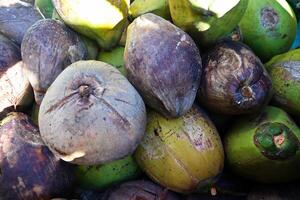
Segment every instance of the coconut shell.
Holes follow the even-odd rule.
[[[0,113],[4,114],[10,110],[13,110],[20,107],[29,106],[32,102],[33,98],[33,94],[32,89],[28,80],[23,71],[23,66],[21,61],[21,56],[20,51],[18,46],[4,36],[0,35]]]
[[[80,61],[71,65],[62,72],[53,83],[47,92],[43,101],[40,107],[39,116],[39,124],[42,137],[45,142],[54,154],[66,161],[81,165],[97,165],[123,158],[128,155],[133,153],[144,134],[146,122],[146,112],[143,100],[134,88],[120,72],[111,65],[98,61]]]
[[[174,193],[167,190],[158,185],[155,184],[150,181],[143,180],[139,180],[137,181],[133,181],[125,183],[114,189],[106,193],[102,198],[102,200],[130,200],[134,199],[149,200],[180,200],[179,196]]]
[[[191,107],[195,99],[200,80],[201,72],[201,60],[199,52],[194,42],[191,37],[180,29],[161,17],[149,13],[141,16],[134,20],[128,27],[126,44],[124,56],[126,72],[128,80],[132,83],[142,96],[148,106],[163,114],[167,117],[172,118],[181,116],[187,112]]]
[[[262,109],[270,100],[272,93],[272,84],[271,80],[259,58],[255,56],[251,50],[245,45],[239,42],[231,41],[223,41],[219,43],[204,56],[203,61],[203,65],[204,69],[198,94],[198,98],[202,105],[206,106],[211,111],[222,114],[236,115],[239,114],[254,113]]]
[[[21,51],[25,69],[25,72],[34,90],[35,100],[38,105],[40,104],[46,91],[55,79],[67,66],[76,61],[85,59],[87,55],[87,49],[77,34],[67,27],[60,21],[49,19],[45,19],[37,22],[30,28],[24,37],[21,47]]]
[[[43,143],[40,137],[39,130],[29,119],[25,114],[19,113],[10,113],[2,122],[0,128],[0,200],[40,200],[49,199],[58,195],[65,195],[72,184],[73,180],[71,175],[72,171],[70,167],[55,157]]]
[[[14,41],[19,45],[21,45],[22,40],[27,30],[28,29],[37,21],[44,18],[43,17],[39,11],[30,4],[25,2],[14,0],[1,0],[0,5],[0,33],[1,33],[6,36],[10,39]]]

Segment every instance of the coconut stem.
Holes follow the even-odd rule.
[[[280,123],[274,122],[276,123],[265,123],[259,126],[256,130],[256,132],[254,136],[254,142],[255,144],[260,150],[263,155],[271,159],[286,159],[292,156],[294,156],[299,148],[299,141],[298,139],[288,127],[281,123]]]
[[[243,97],[250,98],[253,96],[253,92],[251,88],[252,87],[246,86],[245,86],[241,88],[241,93]]]
[[[81,85],[79,88],[79,94],[81,97],[85,97],[89,96],[90,92],[90,86],[86,85]]]

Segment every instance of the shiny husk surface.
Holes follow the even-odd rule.
[[[226,1],[226,3],[222,0],[215,1],[185,0],[177,1],[179,0],[169,0],[169,3],[171,15],[174,24],[178,26],[192,35],[194,39],[198,42],[201,47],[206,47],[212,45],[221,38],[225,36],[231,32],[237,25],[241,19],[247,7],[248,0],[236,0]]]
[[[151,12],[166,19],[171,19],[169,5],[168,0],[135,0],[130,6],[129,11],[130,17],[131,15],[134,19],[135,18],[143,14]]]
[[[174,191],[182,193],[188,193],[214,182],[217,175],[221,173],[223,166],[224,155],[221,140],[214,126],[204,113],[197,106],[193,106],[191,110],[187,114],[180,118],[176,119],[168,119],[151,110],[148,114],[148,122],[146,130],[146,135],[143,139],[135,154],[135,158],[142,169],[147,175],[160,184]]]
[[[292,9],[285,0],[251,0],[249,4],[244,16],[239,24],[245,43],[265,62],[272,58],[274,56],[278,54],[286,52],[292,44],[296,34],[297,24],[296,17]]]
[[[273,58],[265,65],[269,73],[272,80],[274,93],[273,101],[279,106],[288,112],[294,115],[300,115],[300,108],[299,104],[300,92],[300,49],[296,49],[280,55],[278,55]]]
[[[229,130],[224,142],[228,165],[232,171],[241,176],[255,181],[271,183],[282,182],[287,182],[299,178],[300,156],[299,146],[300,130],[287,114],[279,108],[268,106],[257,116],[250,117],[241,119],[235,122],[235,125]]]

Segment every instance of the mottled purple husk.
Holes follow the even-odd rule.
[[[25,72],[34,90],[35,100],[38,105],[40,105],[44,95],[48,88],[60,73],[68,66],[74,62],[85,59],[87,55],[87,49],[77,34],[63,24],[62,22],[50,19],[45,19],[37,22],[28,30],[24,37],[21,47],[22,58],[25,65]]]
[[[132,83],[142,96],[146,104],[167,117],[178,117],[183,115],[190,109],[193,104],[200,81],[201,71],[201,58],[198,50],[194,42],[189,35],[166,20],[153,14],[149,13],[141,16],[134,20],[128,27],[126,44],[124,56],[125,65],[128,80]]]
[[[132,199],[141,200],[180,200],[179,196],[172,192],[152,182],[144,180],[139,180],[137,181],[133,181],[125,183],[122,184],[115,188],[111,190],[109,190],[103,195],[102,200],[134,200]]]
[[[19,113],[10,113],[7,118],[5,118],[6,121],[0,128],[0,200],[34,200],[49,199],[58,195],[64,196],[73,184],[72,169],[73,168],[53,156],[53,155],[43,143],[40,137],[38,128],[34,125],[25,114]]]
[[[32,89],[27,78],[23,72],[23,68],[21,60],[21,56],[19,47],[7,38],[1,35],[0,36],[0,111],[0,115],[4,115],[6,113],[10,110],[14,110],[16,108],[27,106],[31,104],[33,99],[33,94]]]
[[[239,42],[231,41],[222,41],[206,54],[203,59],[203,72],[201,82],[198,93],[198,98],[203,106],[204,105],[210,110],[216,113],[234,115],[238,114],[255,113],[264,107],[270,100],[272,93],[272,84],[271,80],[259,58],[255,56],[251,50],[245,45]],[[242,88],[251,88],[252,92],[246,92],[242,96]]]
[[[29,28],[37,21],[44,18],[43,17],[39,11],[30,4],[25,2],[20,1],[2,0],[0,2],[0,33],[4,34],[6,36],[10,39],[14,41],[18,44],[21,45],[22,40],[28,28]]]

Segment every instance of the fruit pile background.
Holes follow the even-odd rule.
[[[46,200],[50,199],[119,200],[242,199],[255,200],[300,199],[300,103],[300,22],[300,1],[295,0],[73,0],[0,0],[0,200]]]

